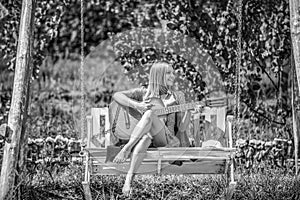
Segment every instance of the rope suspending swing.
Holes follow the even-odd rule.
[[[81,34],[81,39],[80,41],[81,45],[81,49],[80,54],[81,52],[80,73],[80,79],[81,97],[81,137],[81,141],[82,151],[85,144],[84,140],[85,136],[85,98],[84,75],[84,0],[81,0],[80,4],[81,12],[80,16]]]
[[[235,109],[235,120],[234,131],[237,139],[238,138],[240,137],[239,133],[240,129],[240,87],[240,73],[242,58],[242,14],[243,0],[239,0],[238,5],[238,11],[237,15],[238,25],[238,31],[237,50],[237,57],[236,68],[235,87],[235,100],[236,104]]]

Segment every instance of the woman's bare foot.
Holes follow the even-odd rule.
[[[132,191],[131,184],[127,184],[125,183],[122,189],[122,192],[124,196],[129,197],[131,195]]]
[[[131,184],[134,177],[134,175],[135,174],[129,173],[126,175],[126,179],[124,185],[122,189],[122,193],[127,197],[129,197],[131,195],[132,191],[132,189]]]
[[[125,162],[128,157],[129,157],[130,153],[131,152],[123,149],[116,155],[116,156],[113,161],[115,163],[121,163]]]

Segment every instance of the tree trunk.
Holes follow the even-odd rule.
[[[300,93],[300,14],[299,12],[300,8],[300,4],[299,0],[289,0],[290,14],[290,23],[292,44],[293,58],[296,75],[298,86],[299,91],[298,92],[298,97]],[[299,134],[300,134],[298,130],[300,129],[299,124],[297,128],[297,122],[299,118],[300,120],[299,111],[298,113],[296,109],[293,109],[293,121],[294,139],[295,151],[296,175],[298,172],[298,158],[299,138]],[[297,108],[294,104],[292,108]]]
[[[19,176],[21,173],[22,166],[19,166],[19,160],[20,152],[24,152],[23,150],[24,146],[27,142],[27,138],[24,131],[27,116],[27,112],[29,97],[28,93],[30,85],[31,75],[31,60],[32,54],[31,54],[33,38],[33,26],[34,20],[35,0],[23,0],[20,26],[19,31],[18,45],[15,70],[13,94],[8,119],[8,124],[6,132],[11,133],[11,135],[7,135],[5,143],[4,150],[0,181],[0,200],[7,198],[13,198],[16,184]]]

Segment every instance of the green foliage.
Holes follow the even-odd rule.
[[[39,77],[33,85],[32,85],[31,100],[28,119],[28,125],[26,131],[33,138],[45,138],[49,136],[55,137],[57,135],[62,135],[69,138],[76,138],[80,137],[79,133],[80,105],[80,96],[81,94],[79,90],[79,74],[75,67],[79,63],[75,62],[61,60],[53,65],[53,61],[48,57],[42,65]]]
[[[3,70],[0,75],[1,82],[0,83],[0,120],[0,124],[2,124],[7,120],[9,108],[10,108],[10,103],[12,94],[13,82],[13,74],[12,72],[8,72],[8,70]]]
[[[203,47],[210,55],[221,74],[228,93],[233,93],[235,88],[235,74],[237,54],[237,1],[206,0],[202,1],[183,1],[173,0],[146,2],[124,0],[118,1],[107,1],[94,0],[85,2],[84,9],[85,43],[85,54],[92,52],[100,42],[107,39],[112,35],[137,27],[161,28],[164,20],[169,30],[177,31],[193,39]],[[289,99],[288,81],[290,65],[289,61],[290,55],[289,13],[287,0],[273,1],[248,0],[244,2],[243,11],[242,44],[243,48],[242,57],[241,82],[241,117],[245,118],[263,129],[263,126],[290,126],[291,111]],[[34,77],[38,79],[41,64],[45,57],[50,56],[54,63],[58,62],[61,58],[78,59],[80,50],[80,1],[70,0],[60,1],[54,0],[48,1],[38,0],[35,15],[35,33],[33,58],[34,66]],[[174,63],[178,72],[185,71],[180,79],[185,79],[188,86],[197,94],[198,98],[202,98],[205,93],[206,86],[198,72],[194,73],[195,67],[193,63],[187,62],[183,56],[164,49],[150,49],[144,48],[138,59],[135,51],[119,57],[125,68],[129,62],[133,71],[127,74],[133,78],[138,78],[141,83],[145,82],[145,71],[139,67],[148,63],[158,58],[162,58]],[[1,26],[5,28],[0,30],[1,46],[1,64],[10,69],[14,69],[21,5],[20,1],[12,0],[2,3],[8,10],[10,14],[0,21]],[[95,99],[102,105],[107,104],[113,91],[110,87],[104,90],[100,89],[95,90],[93,94],[99,92],[98,96],[109,96],[104,98],[92,98],[88,105],[95,105]],[[1,93],[1,114],[7,111],[9,104],[8,97]],[[156,58],[144,59],[154,52]]]
[[[34,13],[35,19],[33,48],[34,48],[32,61],[34,66],[33,76],[35,77],[37,74],[40,66],[48,51],[50,41],[57,37],[57,28],[60,21],[66,4],[64,2],[51,0],[52,1],[37,1],[36,8]],[[0,30],[1,44],[0,48],[1,50],[1,59],[6,60],[9,67],[9,69],[14,69],[18,40],[18,31],[20,23],[21,7],[21,1],[11,0],[13,1],[6,1],[2,4],[8,9],[8,14],[5,18],[0,21],[1,25],[5,28]]]
[[[242,77],[246,80],[241,87],[243,91],[242,96],[242,100],[248,106],[253,108],[260,113],[280,123],[286,123],[287,117],[291,115],[288,88],[289,84],[288,80],[290,68],[290,56],[291,46],[289,20],[289,9],[287,1],[273,1],[269,2],[253,1],[248,1],[245,5],[244,21],[245,25],[243,31],[244,44]],[[250,117],[255,121],[260,121],[263,123],[269,123],[269,120],[261,120],[258,113],[252,116],[246,115],[246,119]],[[267,101],[274,98],[277,99],[273,104]]]

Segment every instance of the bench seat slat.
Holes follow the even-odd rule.
[[[145,156],[144,162],[155,161],[161,160],[164,161],[170,161],[181,160],[183,161],[192,159],[203,160],[209,160],[213,161],[224,160],[229,160],[231,155],[233,155],[232,148],[209,148],[205,147],[207,148],[168,148],[150,149],[147,153],[146,158]],[[93,149],[88,149],[90,159],[96,161],[100,163],[104,163],[106,156],[106,149],[97,148]]]
[[[161,174],[217,174],[224,173],[225,165],[226,161],[222,160],[202,160],[204,161],[190,162],[185,162],[180,166],[172,164],[168,162],[161,162]],[[126,174],[129,168],[129,164],[128,162],[119,164],[110,163],[106,164],[105,163],[99,164],[92,164],[92,174],[97,175],[113,175]],[[158,162],[143,162],[139,168],[136,174],[158,174]]]
[[[206,156],[192,156],[186,155],[184,156],[152,156],[148,156],[142,161],[156,161],[160,159],[161,160],[180,160],[189,160],[193,159],[206,160],[229,160],[230,158],[229,156],[225,157],[226,156],[222,157]],[[107,158],[103,157],[93,157],[90,159],[101,161],[99,160],[104,160]]]
[[[190,162],[192,160],[197,160],[194,162],[201,161],[223,161],[231,159],[228,157],[178,157],[171,157],[169,158],[161,158],[161,161],[177,161],[175,160]],[[101,163],[105,163],[105,158],[101,157],[95,157],[92,159],[92,163],[94,164]],[[147,158],[142,161],[144,162],[156,162],[160,159],[156,158],[152,158],[154,159],[148,158]],[[125,162],[129,162],[129,158],[128,160]],[[110,161],[109,163],[111,163]]]
[[[178,158],[182,157],[183,158],[189,158],[193,159],[205,157],[227,157],[233,154],[234,154],[235,150],[234,148],[227,148],[229,149],[224,148],[220,149],[210,148],[172,148],[168,149],[167,148],[163,149],[157,149],[153,150],[153,149],[147,151],[147,154],[146,159],[152,159],[159,158],[163,159]],[[91,158],[96,157],[106,157],[106,149],[89,149],[88,151]]]
[[[197,151],[217,151],[232,152],[236,150],[236,148],[220,147],[178,147],[174,148],[157,148],[157,150],[162,151],[192,151],[190,152]],[[156,150],[151,148],[148,150]]]
[[[235,152],[236,150],[236,148],[231,148],[223,147],[219,148],[213,147],[177,147],[175,148],[150,148],[146,151],[152,152],[150,151],[158,151],[162,152],[167,151],[186,151],[190,152],[199,151],[214,151]],[[87,148],[84,150],[87,150],[89,152],[106,152],[106,148]]]

